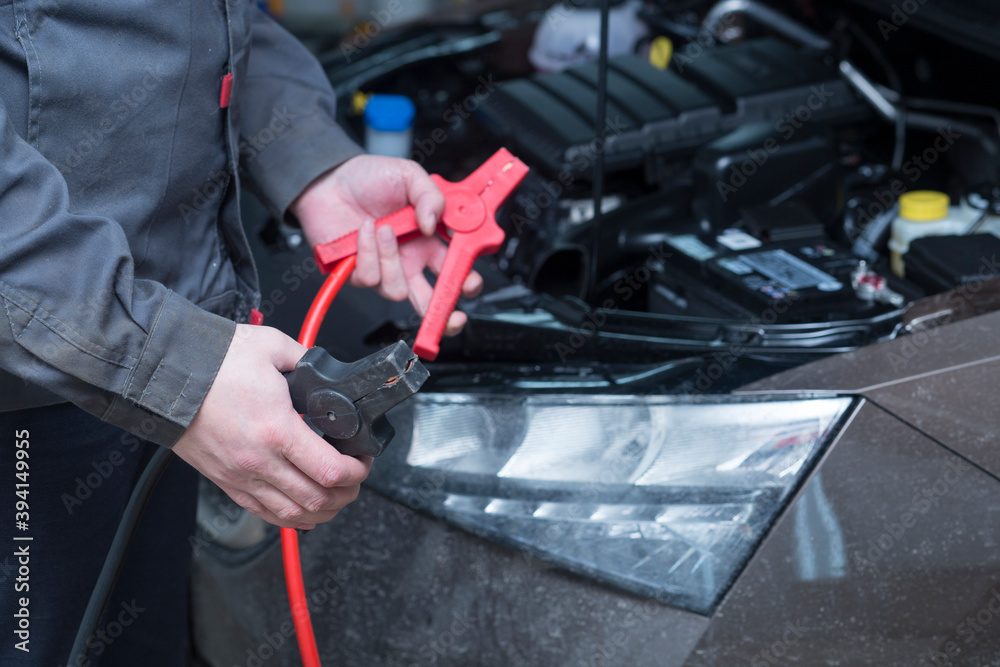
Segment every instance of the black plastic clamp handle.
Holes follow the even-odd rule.
[[[343,454],[379,456],[396,433],[385,415],[389,410],[417,392],[430,374],[407,344],[401,341],[359,360],[348,364],[338,361],[321,348],[313,347],[305,353],[292,372],[286,374],[293,405],[313,428]]]

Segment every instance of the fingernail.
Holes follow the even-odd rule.
[[[375,228],[374,221],[368,220],[363,223],[360,229],[359,233],[369,237],[374,236],[375,232]]]
[[[389,225],[385,225],[377,229],[377,237],[379,242],[384,245],[390,245],[395,236],[392,229]]]
[[[428,211],[423,211],[420,216],[419,228],[423,229],[435,226],[437,221],[433,213]]]

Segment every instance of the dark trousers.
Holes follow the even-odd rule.
[[[194,528],[198,474],[176,457],[165,471],[144,513],[107,611],[90,645],[90,655],[70,658],[69,654],[80,620],[131,491],[156,446],[90,416],[72,405],[64,405],[0,414],[0,666],[181,667],[187,664],[189,641],[188,577]]]

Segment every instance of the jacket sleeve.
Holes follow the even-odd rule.
[[[336,98],[329,81],[315,57],[294,37],[255,6],[252,17],[249,55],[245,80],[239,98],[241,109],[239,147],[241,168],[248,185],[276,217],[282,219],[291,202],[317,177],[363,151],[336,123]]]
[[[67,185],[60,172],[17,133],[0,102],[0,364],[1,369],[77,405],[104,420],[160,445],[171,446],[195,417],[229,346],[236,324],[206,312],[157,282],[135,278],[129,245],[121,226],[111,219],[70,213]]]

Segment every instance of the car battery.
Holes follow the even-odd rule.
[[[887,305],[859,299],[851,282],[851,274],[858,268],[860,260],[849,253],[847,249],[823,236],[765,243],[742,230],[731,229],[719,234],[684,234],[668,236],[668,244],[676,251],[670,263],[652,279],[649,295],[650,310],[659,313],[769,321],[776,323],[794,323],[841,320],[869,316],[887,309]]]

